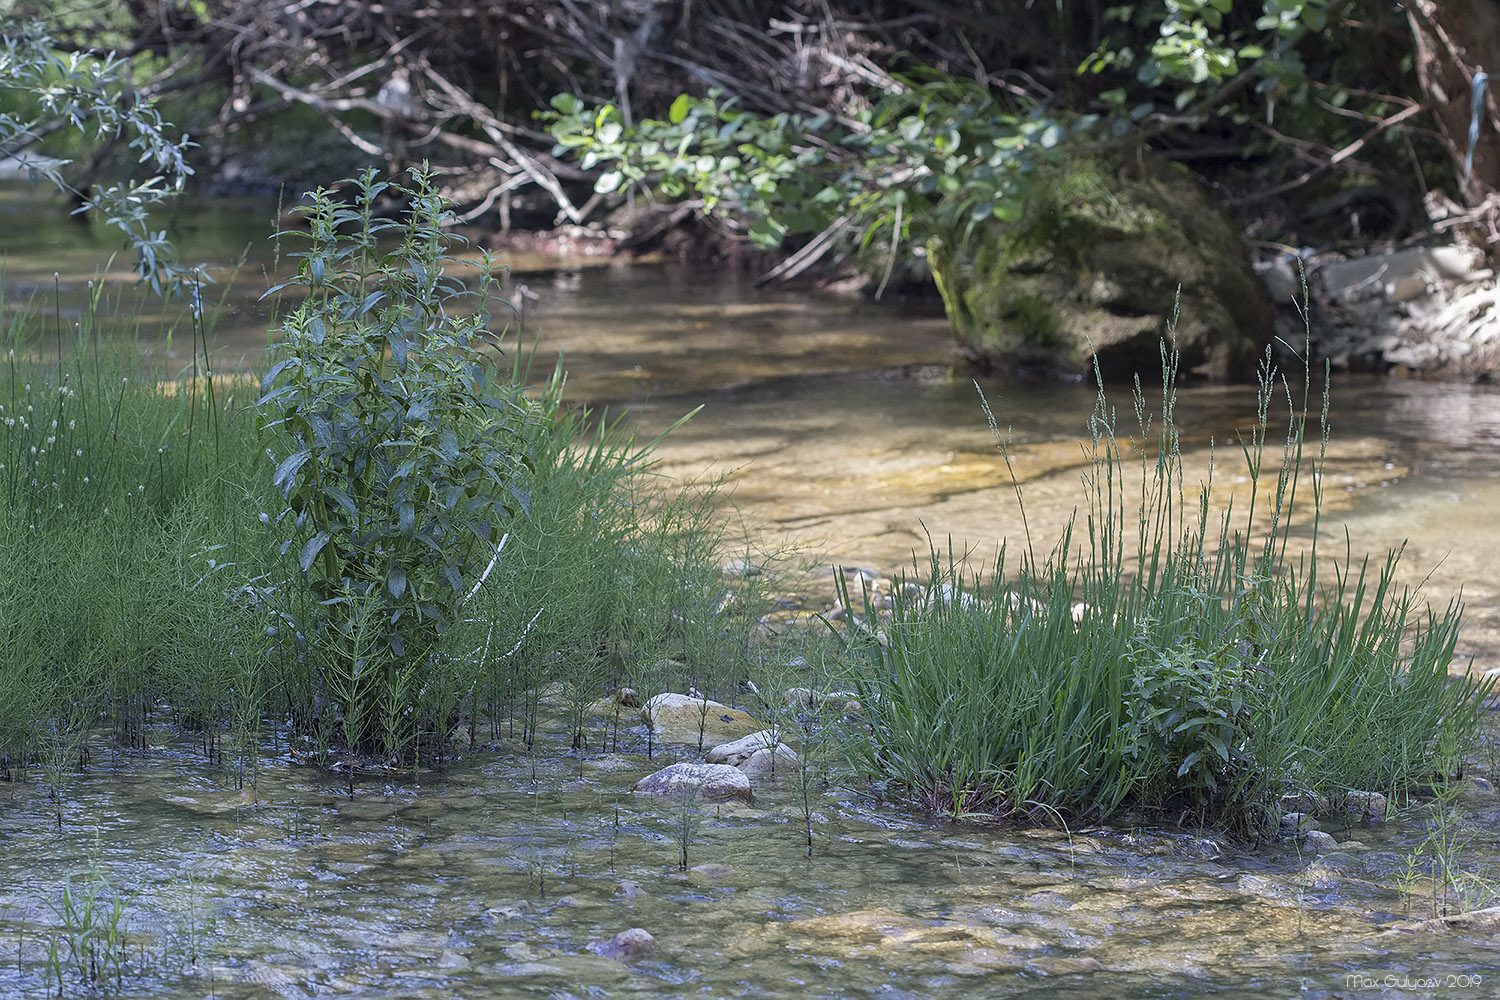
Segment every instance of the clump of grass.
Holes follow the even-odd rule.
[[[558,694],[570,744],[576,749],[602,748],[613,732],[617,743],[621,708],[597,719],[589,714],[597,700],[629,686],[643,704],[654,693],[696,685],[703,690],[729,690],[742,670],[763,603],[754,583],[724,580],[719,564],[725,536],[712,488],[687,492],[653,473],[654,451],[662,437],[639,443],[625,423],[579,410],[554,417],[534,438],[527,490],[531,503],[529,514],[512,522],[506,555],[475,599],[464,624],[469,648],[480,650],[483,665],[468,703],[471,719],[489,717],[492,738],[503,730],[530,743],[535,738],[543,692]],[[556,399],[563,388],[560,368],[542,389],[543,398]]]
[[[1478,685],[1447,678],[1462,610],[1457,602],[1434,612],[1397,583],[1399,552],[1373,564],[1352,557],[1352,545],[1330,569],[1318,553],[1319,474],[1327,438],[1327,401],[1317,456],[1304,449],[1310,377],[1299,401],[1268,357],[1261,371],[1259,417],[1241,445],[1253,491],[1246,510],[1217,506],[1211,473],[1190,502],[1174,416],[1176,355],[1163,350],[1163,410],[1149,415],[1137,382],[1135,404],[1139,466],[1134,473],[1101,384],[1091,427],[1083,529],[1075,520],[1053,551],[1039,558],[1028,543],[1017,560],[1003,547],[987,579],[968,578],[950,551],[946,560],[934,549],[921,588],[897,588],[883,636],[851,628],[845,634],[862,665],[852,677],[870,722],[847,740],[846,751],[866,774],[891,779],[932,809],[959,815],[980,812],[1034,823],[1065,817],[1107,818],[1128,808],[1261,834],[1275,828],[1278,797],[1290,790],[1395,789],[1429,772],[1442,744],[1473,739],[1482,700]],[[1299,489],[1311,482],[1311,542],[1303,553],[1290,547]],[[1279,455],[1268,444],[1271,402],[1280,396],[1291,416]]]
[[[255,572],[265,547],[242,522],[242,509],[256,503],[254,428],[196,378],[172,379],[143,365],[117,337],[130,331],[103,328],[110,306],[97,294],[70,337],[46,339],[49,356],[38,356],[37,334],[52,324],[25,308],[15,313],[0,362],[0,613],[13,637],[0,664],[0,754],[13,777],[40,761],[63,820],[62,799],[73,774],[89,758],[89,738],[99,719],[107,719],[120,746],[145,749],[149,722],[165,701],[182,728],[202,731],[208,752],[216,753],[218,726],[237,705],[241,716],[261,711],[245,707],[245,688],[226,684],[226,664],[259,664],[266,644],[250,623],[233,614],[224,592],[235,585],[230,573]]]
[[[66,974],[71,974],[85,987],[121,987],[127,960],[128,913],[129,897],[117,887],[102,866],[97,836],[88,868],[66,878],[56,908],[58,927],[49,941],[47,964],[50,977],[56,982],[58,996],[63,993]]]

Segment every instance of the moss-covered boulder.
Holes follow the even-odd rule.
[[[1159,345],[1177,306],[1176,341],[1182,353],[1181,370],[1214,380],[1249,376],[1272,333],[1272,317],[1264,288],[1252,271],[1239,233],[1184,167],[1143,152],[1120,160],[1078,159],[1037,179],[1036,192],[1019,222],[987,221],[958,246],[936,239],[929,246],[930,262],[956,336],[971,359],[990,367],[1037,368],[1087,373],[1096,354],[1106,378],[1125,378],[1137,372],[1149,377],[1159,371]]]

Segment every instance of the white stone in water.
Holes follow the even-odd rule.
[[[750,778],[738,768],[722,764],[694,763],[679,763],[671,765],[643,778],[632,786],[631,792],[680,800],[696,797],[703,801],[718,801],[738,799],[748,802],[753,799]]]
[[[1381,793],[1370,791],[1351,791],[1348,795],[1345,807],[1347,811],[1373,816],[1384,817],[1387,812],[1387,797]]]
[[[733,741],[716,746],[708,751],[705,758],[708,763],[738,765],[757,751],[773,747],[780,743],[778,734],[771,730],[760,730]]]
[[[793,707],[801,711],[810,711],[816,708],[819,698],[818,693],[807,687],[794,687],[784,690],[782,697],[782,704],[786,707]]]
[[[762,568],[749,560],[741,558],[729,560],[723,567],[723,575],[731,577],[750,578],[760,575]]]
[[[949,583],[945,583],[929,586],[918,583],[908,583],[905,588],[907,596],[915,603],[928,608],[940,605],[954,605],[966,609],[978,608],[979,600],[974,595]]]
[[[778,744],[773,748],[762,748],[757,750],[738,764],[738,768],[744,772],[753,782],[762,781],[795,772],[798,765],[798,758],[794,751],[782,744]]]
[[[710,747],[729,742],[763,728],[762,724],[743,711],[697,696],[664,692],[651,698],[641,709],[641,719],[651,725],[655,736],[664,741],[696,746]]]
[[[1280,826],[1285,830],[1305,833],[1315,829],[1315,820],[1310,814],[1303,812],[1288,812],[1281,817]]]
[[[1280,800],[1280,806],[1286,815],[1292,815],[1318,812],[1324,807],[1321,797],[1310,791],[1290,793],[1283,795]],[[1287,822],[1283,817],[1283,823]]]

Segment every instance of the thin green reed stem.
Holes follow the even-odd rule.
[[[58,382],[62,381],[63,367],[63,337],[60,300],[60,276],[59,272],[54,272],[54,323],[58,357],[56,377]]]
[[[185,388],[187,399],[189,416],[183,466],[183,483],[189,482],[191,475],[191,458],[195,425],[198,375],[198,344],[200,328],[201,308],[200,289],[197,284],[199,273],[195,269],[194,274],[195,281],[189,285],[190,304],[189,308],[190,332],[189,344],[191,357],[189,375]],[[163,493],[165,493],[165,481],[163,481]]]
[[[217,464],[222,454],[222,448],[219,411],[217,403],[211,359],[207,324],[200,319],[198,326],[204,361],[204,370],[206,382],[207,405],[213,433],[215,460]],[[194,274],[195,297],[201,298],[201,272],[195,269]]]
[[[15,502],[17,486],[17,471],[19,452],[17,448],[13,447],[7,451],[8,489],[8,498],[11,504]],[[17,399],[17,378],[15,350],[13,346],[7,352],[10,386],[9,397],[13,405]],[[7,441],[13,444],[18,440],[12,425],[7,430]],[[13,415],[12,419],[20,419]]]

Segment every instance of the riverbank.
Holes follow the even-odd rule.
[[[1475,248],[1455,245],[1372,251],[1361,256],[1309,251],[1268,260],[1258,269],[1277,308],[1277,338],[1298,346],[1310,335],[1315,361],[1326,361],[1333,370],[1457,381],[1494,382],[1500,371],[1500,280]]]

